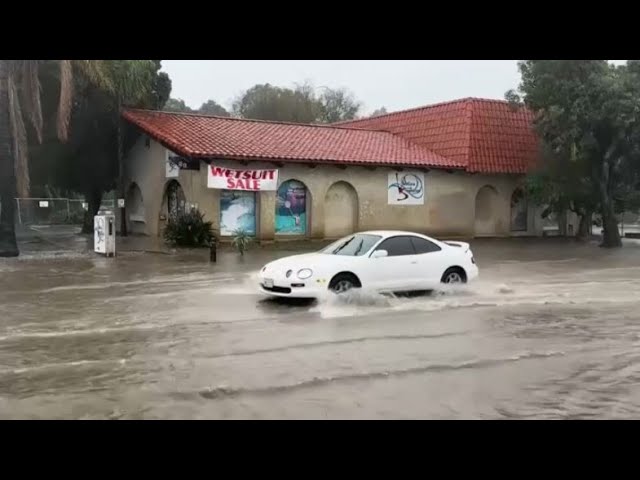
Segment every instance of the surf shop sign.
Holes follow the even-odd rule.
[[[278,169],[261,170],[251,169],[231,169],[211,164],[209,167],[208,176],[208,188],[231,190],[258,191],[273,191],[277,190],[278,176]]]

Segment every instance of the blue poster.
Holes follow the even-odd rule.
[[[256,203],[255,192],[234,190],[222,190],[220,198],[220,236],[233,236],[235,231],[243,230],[248,234],[252,236],[256,236]]]
[[[306,189],[304,184],[295,180],[289,180],[281,185],[278,189],[276,199],[275,233],[281,235],[302,235],[306,234],[307,220]]]

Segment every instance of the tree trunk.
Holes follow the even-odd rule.
[[[613,201],[609,188],[610,182],[610,162],[604,161],[602,167],[602,175],[599,181],[599,185],[601,205],[601,211],[603,227],[601,247],[608,248],[622,247],[622,243],[618,227],[617,219],[615,215]]]
[[[589,211],[580,216],[580,220],[578,230],[576,237],[577,241],[584,241],[588,239],[590,235],[591,231],[591,226],[593,213]]]
[[[121,115],[121,101],[119,98],[118,103],[117,135],[118,173],[118,186],[119,198],[125,198],[124,171],[123,146],[122,118]],[[125,207],[120,209],[121,231],[121,236],[127,236],[126,208],[126,204]]]
[[[0,257],[14,257],[19,255],[15,231],[15,213],[16,179],[15,175],[11,128],[10,123],[9,102],[7,81],[8,77],[8,66],[5,60],[0,60]]]
[[[88,204],[88,209],[85,213],[82,229],[82,234],[92,234],[94,229],[93,225],[95,216],[98,212],[101,204],[102,198],[102,191],[93,191],[86,195]]]
[[[622,245],[621,237],[619,232],[617,219],[612,209],[605,213],[603,208],[602,217],[603,226],[601,247],[612,248],[621,247]]]

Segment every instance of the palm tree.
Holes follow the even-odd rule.
[[[155,63],[151,60],[117,60],[109,62],[109,72],[117,102],[118,117],[117,122],[117,142],[118,172],[117,191],[120,198],[125,198],[122,126],[122,119],[119,114],[123,106],[136,106],[148,98],[155,73]],[[121,234],[127,236],[126,206],[121,212]]]
[[[39,60],[0,60],[0,257],[19,256],[15,232],[15,196],[28,197],[29,181],[27,138],[25,123],[26,114],[36,134],[38,141],[42,141],[43,120],[40,93]],[[104,61],[86,60],[73,61],[69,60],[58,60],[60,79],[60,93],[57,114],[57,136],[62,142],[67,140],[71,113],[73,105],[73,79],[74,69],[78,70],[92,82],[107,90],[113,91],[113,85]]]

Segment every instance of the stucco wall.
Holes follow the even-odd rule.
[[[389,205],[387,197],[387,178],[390,168],[341,167],[329,165],[310,166],[298,164],[287,164],[279,167],[279,184],[292,179],[303,182],[308,190],[307,208],[308,220],[307,237],[320,239],[341,234],[339,226],[343,229],[349,222],[344,216],[354,217],[356,230],[379,229],[403,229],[439,236],[474,237],[476,227],[476,197],[482,187],[489,186],[495,194],[485,215],[484,234],[491,236],[542,235],[542,222],[539,218],[539,210],[529,206],[527,231],[510,232],[511,196],[521,181],[520,177],[505,175],[482,175],[435,170],[425,171],[425,205],[407,206]],[[147,148],[143,137],[127,157],[127,186],[136,181],[142,193],[146,218],[146,234],[159,235],[164,224],[159,219],[162,212],[164,192],[169,179],[165,178],[166,149],[152,140]],[[202,161],[200,171],[181,171],[178,179],[183,189],[188,205],[196,205],[218,227],[220,215],[220,190],[207,189],[207,165]],[[297,237],[279,237],[275,233],[276,192],[259,192],[257,196],[256,215],[258,237],[264,241]],[[217,165],[230,168],[275,168],[275,163],[251,162],[244,164],[233,161],[216,161]],[[354,209],[351,203],[340,206],[339,195],[345,196],[349,187],[342,184],[330,189],[336,182],[345,182],[354,188],[358,204]],[[332,227],[325,233],[325,224]]]

